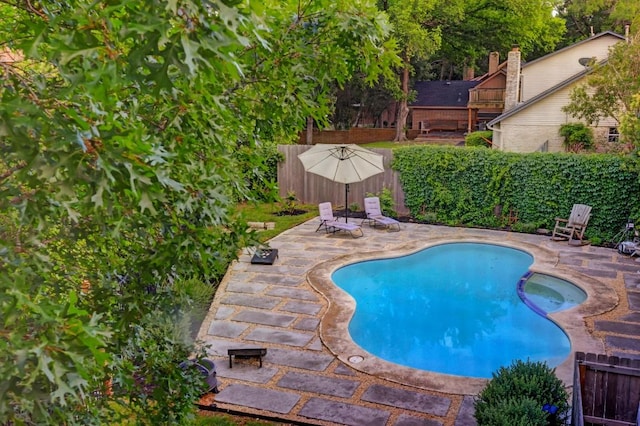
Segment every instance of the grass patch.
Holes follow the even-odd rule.
[[[408,146],[423,145],[426,143],[422,141],[417,142],[413,140],[406,140],[408,141],[398,142],[388,141],[380,142],[376,142],[361,144],[359,145],[365,148],[378,148],[393,149]]]
[[[239,425],[246,426],[274,426],[278,424],[274,423],[249,419],[243,417],[215,414],[217,415],[200,415],[194,424],[194,426],[235,426]]]
[[[286,206],[282,203],[242,203],[237,206],[237,210],[240,214],[243,220],[250,222],[271,222],[275,223],[274,229],[259,230],[258,235],[260,242],[264,242],[293,227],[312,219],[318,215],[318,207],[314,205],[295,204],[293,207],[290,203]]]

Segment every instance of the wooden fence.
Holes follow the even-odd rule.
[[[577,352],[575,356],[575,369],[574,376],[572,426],[596,425],[619,426],[636,426],[638,422],[640,398],[640,360],[636,360],[607,355]]]
[[[306,204],[318,204],[322,202],[330,201],[335,209],[344,208],[345,200],[345,185],[330,180],[313,174],[305,172],[304,168],[297,156],[312,147],[311,145],[279,145],[278,150],[285,155],[285,161],[278,163],[278,177],[279,193],[281,197],[286,197],[289,192],[293,192],[299,202]],[[363,209],[364,199],[368,193],[376,194],[381,192],[384,188],[389,188],[393,194],[396,213],[403,215],[409,211],[404,206],[404,195],[396,172],[392,170],[389,165],[393,157],[392,150],[388,149],[372,149],[372,151],[383,155],[384,173],[373,176],[362,182],[349,184],[348,204],[357,203],[361,211]]]

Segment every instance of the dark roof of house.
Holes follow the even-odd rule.
[[[410,106],[461,107],[466,107],[469,99],[469,90],[479,84],[479,81],[474,81],[461,80],[457,81],[419,81],[414,84],[414,89],[417,93],[416,99]]]

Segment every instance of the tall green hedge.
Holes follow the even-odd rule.
[[[610,241],[624,226],[628,218],[638,219],[640,211],[640,186],[638,162],[636,158],[605,154],[531,153],[527,154],[508,153],[482,148],[465,148],[434,146],[414,146],[395,149],[392,168],[398,172],[405,196],[405,203],[414,217],[451,225],[490,227],[502,227],[506,225],[509,210],[517,212],[518,223],[513,227],[524,229],[553,228],[556,217],[567,218],[574,202],[593,206],[592,215],[585,235],[595,243]]]

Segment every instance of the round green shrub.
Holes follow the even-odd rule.
[[[501,400],[498,404],[487,406],[482,415],[482,420],[477,418],[479,425],[506,426],[548,426],[547,413],[543,411],[537,401],[529,398],[509,398],[511,399]]]
[[[582,150],[591,150],[595,147],[594,137],[592,129],[581,123],[568,123],[563,125],[560,127],[559,134],[564,138],[563,145],[568,152],[578,152]]]
[[[545,364],[547,363],[516,360],[508,367],[500,367],[478,396],[475,402],[475,417],[479,426],[514,425],[561,425],[565,424],[569,412],[568,395],[563,384],[555,375],[555,371]]]
[[[492,139],[492,131],[477,131],[469,134],[465,137],[465,146],[473,146],[490,147]]]

